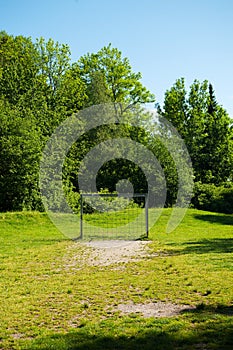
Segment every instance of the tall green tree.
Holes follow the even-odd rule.
[[[165,94],[163,111],[161,113],[167,120],[171,122],[178,131],[182,137],[185,137],[187,132],[188,109],[187,99],[187,95],[184,78],[182,78],[177,80],[170,90],[166,90]]]
[[[206,118],[205,128],[204,131],[206,136],[204,140],[204,144],[201,156],[202,160],[202,164],[199,181],[202,177],[207,182],[212,182],[216,184],[220,184],[230,178],[231,172],[232,174],[233,160],[231,150],[231,131],[230,127],[231,123],[229,116],[224,108],[217,103],[212,85],[209,83],[208,90],[208,98]]]
[[[201,83],[197,80],[192,83],[188,94],[185,88],[184,79],[180,79],[175,82],[173,87],[165,93],[164,108],[162,114],[166,118],[175,126],[185,142],[191,157],[195,174],[195,180],[205,183],[213,183],[217,185],[231,178],[232,170],[232,151],[231,140],[232,134],[230,126],[232,121],[226,111],[217,102],[212,85],[205,81]]]
[[[35,44],[38,54],[38,62],[40,77],[46,82],[47,88],[46,92],[48,108],[63,116],[63,118],[57,121],[57,125],[69,115],[83,108],[86,98],[85,90],[86,88],[84,83],[81,79],[79,71],[72,69],[71,62],[71,54],[69,46],[65,44],[61,44],[50,39],[46,42],[44,38],[39,38]]]
[[[41,207],[38,183],[38,175],[41,152],[47,140],[58,125],[71,114],[82,108],[86,99],[84,83],[78,74],[71,69],[69,48],[65,45],[60,45],[51,39],[47,42],[41,38],[34,44],[30,38],[9,36],[6,32],[0,32],[0,119],[1,123],[0,138],[0,187],[1,201],[0,206],[1,210],[37,209]]]
[[[37,57],[38,59],[37,51],[31,39],[32,38],[26,38],[22,36],[18,36],[14,37],[9,35],[5,32],[0,32],[0,96],[5,98],[12,104],[17,104],[24,95],[30,91],[32,93],[36,91],[37,87],[35,83],[38,72],[38,64]]]
[[[108,45],[104,47],[96,53],[89,53],[81,57],[76,64],[77,69],[80,70],[81,76],[87,86],[89,101],[96,103],[105,102],[120,102],[130,106],[150,102],[154,102],[155,98],[153,94],[143,86],[140,81],[142,77],[141,73],[134,73],[127,57],[122,57],[122,53],[116,48],[112,48],[111,44]],[[99,91],[100,101],[95,99]]]
[[[118,106],[122,106],[121,112],[144,103],[154,101],[155,97],[141,84],[141,73],[134,73],[129,62],[128,58],[123,58],[121,52],[116,48],[112,48],[111,43],[96,53],[89,53],[83,56],[72,66],[72,70],[79,74],[86,87],[85,92],[87,96],[85,107],[96,105],[103,103],[117,104]],[[96,145],[110,138],[119,138],[128,137],[136,140],[140,139],[140,131],[130,126],[110,125],[112,126],[104,126],[91,130],[80,138],[70,150],[69,155],[65,164],[65,168],[73,186],[78,190],[78,181],[79,165],[84,156]],[[122,159],[114,159],[102,167],[99,172],[97,180],[97,188],[106,187],[111,191],[115,190],[116,183],[123,178],[127,178],[132,180],[138,190],[145,187],[145,182],[136,180],[137,176],[142,178],[140,171],[135,165]],[[140,141],[144,140],[144,136],[142,136]]]
[[[51,38],[46,42],[44,38],[37,39],[36,45],[35,45],[39,55],[38,54],[40,72],[46,79],[47,82],[54,94],[55,94],[60,84],[62,77],[66,71],[70,68],[70,57],[71,53],[68,45],[64,44],[60,44],[52,39]]]
[[[11,107],[8,102],[0,100],[0,182],[0,211],[30,209],[28,210],[42,209],[38,184],[38,173],[41,150],[41,142],[39,133],[36,125],[35,118],[30,110],[25,108],[24,110],[20,109],[17,106]]]

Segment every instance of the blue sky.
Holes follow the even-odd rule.
[[[113,46],[122,51],[123,56],[128,57],[134,71],[140,71],[143,76],[142,83],[156,95],[157,102],[163,104],[164,92],[172,86],[176,79],[182,77],[186,79],[187,87],[196,79],[202,80],[207,79],[213,84],[218,102],[225,108],[233,119],[233,0],[119,0],[115,1],[97,0],[0,0],[0,30],[5,30],[8,34],[30,36],[34,39],[39,37],[50,38],[70,46],[74,61],[87,52],[94,52],[111,42]]]

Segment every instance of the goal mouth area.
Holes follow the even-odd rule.
[[[79,239],[88,240],[126,240],[131,241],[148,238],[148,195],[139,193],[111,193],[82,193],[80,196],[80,235]]]

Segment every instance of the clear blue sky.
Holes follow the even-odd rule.
[[[202,81],[206,78],[213,84],[218,102],[225,107],[233,119],[233,0],[119,0],[115,1],[103,0],[0,0],[0,30],[5,30],[8,34],[30,36],[34,39],[39,37],[50,38],[70,46],[73,60],[77,60],[80,56],[88,52],[95,52],[109,43],[121,50],[124,56],[129,58],[134,71],[140,71],[143,76],[142,83],[156,95],[157,102],[162,103],[165,91],[172,86],[177,78],[184,77],[188,87],[196,78]]]

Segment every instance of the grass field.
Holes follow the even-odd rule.
[[[233,215],[225,215],[199,211],[189,209],[181,224],[173,233],[165,234],[166,224],[171,211],[165,208],[161,217],[150,233],[151,257],[135,262],[122,263],[117,266],[95,266],[72,264],[77,254],[83,256],[85,247],[66,238],[54,227],[45,214],[35,213],[12,213],[0,214],[0,241],[1,245],[0,260],[0,299],[0,349],[31,349],[82,350],[95,349],[100,350],[121,349],[125,350],[186,349],[233,349]],[[153,318],[144,318],[139,313],[126,316],[115,310],[117,305],[130,302],[143,303],[161,301],[189,305],[194,308],[173,317]]]

